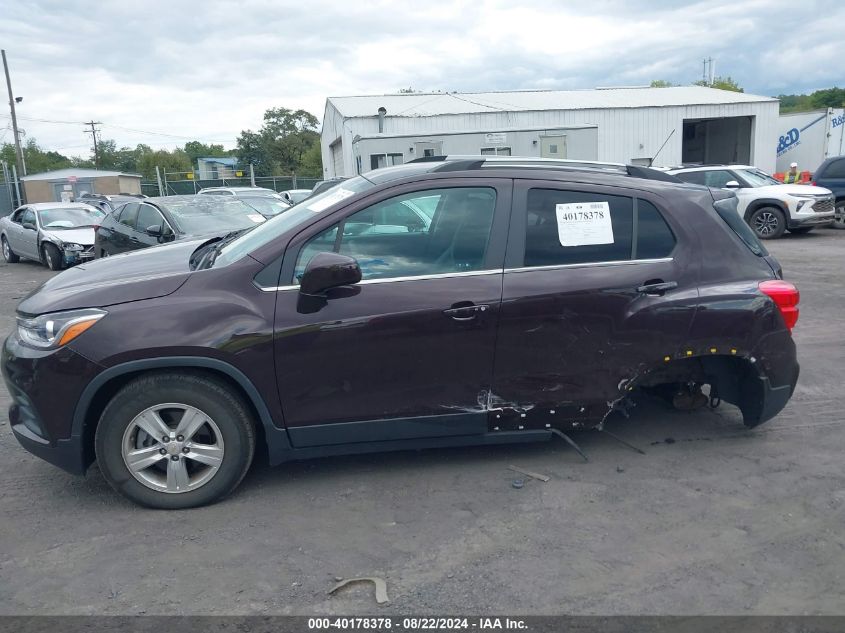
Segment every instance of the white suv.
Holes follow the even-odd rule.
[[[785,185],[755,167],[744,165],[721,165],[678,168],[668,170],[669,173],[686,182],[735,191],[738,199],[738,210],[746,221],[761,239],[777,239],[787,230],[793,233],[805,233],[818,226],[830,226],[834,220],[834,196],[830,190],[810,185]]]

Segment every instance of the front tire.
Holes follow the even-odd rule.
[[[105,478],[114,489],[136,503],[152,508],[181,509],[205,505],[218,501],[234,490],[246,474],[253,458],[255,446],[255,428],[249,410],[240,397],[222,382],[208,376],[179,372],[166,372],[146,375],[131,381],[116,394],[105,408],[95,434],[95,448],[98,464]]]
[[[786,221],[783,212],[778,208],[771,206],[766,206],[755,210],[749,217],[749,224],[757,236],[761,239],[776,239],[781,237],[786,229]]]
[[[3,256],[6,262],[11,263],[18,263],[20,260],[19,256],[14,253],[11,249],[5,236],[3,236],[0,240],[1,243]]]
[[[845,200],[841,200],[836,202],[835,209],[835,215],[834,222],[832,226],[837,229],[845,229]]]
[[[789,229],[789,232],[793,234],[800,235],[806,234],[813,230],[814,227],[799,227],[795,228]]]
[[[42,255],[44,262],[51,271],[58,271],[62,269],[63,265],[61,253],[59,252],[58,248],[51,244],[44,244],[42,247]]]

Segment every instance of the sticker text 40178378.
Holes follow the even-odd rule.
[[[565,203],[556,205],[556,214],[560,244],[565,247],[607,244],[613,244],[614,238],[609,203],[605,201],[583,203]]]

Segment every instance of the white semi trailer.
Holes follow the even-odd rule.
[[[814,172],[826,158],[845,154],[845,109],[828,108],[823,110],[781,115],[779,119],[779,137],[777,141],[777,152],[776,169],[778,173],[788,171],[791,162],[797,162],[800,171]]]

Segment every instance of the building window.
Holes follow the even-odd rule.
[[[435,156],[435,150],[432,148],[427,148],[425,149],[424,150],[424,157],[431,157]]]
[[[386,154],[370,154],[371,164],[371,169],[376,169],[390,166],[403,164],[404,158],[402,153],[390,153]]]
[[[511,147],[485,147],[481,148],[480,152],[482,156],[511,156]]]

